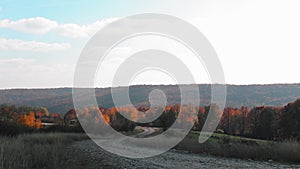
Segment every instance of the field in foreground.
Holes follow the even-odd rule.
[[[22,135],[15,137],[0,137],[0,169],[60,169],[64,169],[73,168],[74,166],[66,161],[73,155],[67,153],[65,150],[65,147],[72,144],[76,141],[82,140],[87,138],[86,134],[63,133],[46,133],[42,134],[40,133],[34,134]]]
[[[90,140],[84,134],[56,133],[22,135],[15,137],[0,137],[0,169],[66,169],[70,168],[74,169],[119,168],[208,168],[279,168],[300,168],[300,165],[284,163],[280,163],[270,160],[270,156],[275,157],[285,156],[290,159],[295,160],[299,160],[299,143],[282,143],[282,144],[261,140],[250,139],[220,134],[214,134],[206,144],[197,144],[198,132],[191,132],[176,148],[155,157],[139,159],[134,159],[126,158],[106,152]],[[153,128],[139,128],[138,130],[129,134],[141,137],[145,137],[161,133]],[[113,148],[119,149],[126,141],[125,139],[115,143]],[[135,149],[139,147],[125,147]],[[151,151],[151,147],[145,149]],[[285,153],[280,155],[275,153]],[[227,158],[229,157],[239,157],[237,158]],[[286,160],[277,160],[279,161],[287,161]]]

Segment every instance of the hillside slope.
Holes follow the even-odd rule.
[[[262,105],[275,106],[281,106],[300,98],[300,84],[275,84],[271,85],[227,85],[227,100],[226,107],[237,107],[246,106],[250,107]],[[25,105],[42,107],[46,107],[51,113],[56,112],[63,114],[73,107],[72,98],[72,88],[55,88],[53,89],[20,89],[0,90],[0,104],[6,104]],[[173,104],[180,103],[180,94],[178,86],[174,85],[139,85],[139,86],[130,86],[130,97],[132,102],[137,106],[146,105],[148,102],[149,93],[154,89],[160,89],[164,91],[168,99],[168,104]],[[97,88],[96,93],[98,104],[104,107],[110,107],[114,106],[110,92],[111,88]],[[199,88],[201,99],[201,105],[206,105],[210,103],[210,85],[203,84],[199,85]],[[119,89],[121,95],[125,88],[119,87]]]

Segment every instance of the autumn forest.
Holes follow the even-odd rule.
[[[261,106],[252,108],[246,107],[237,108],[227,107],[222,111],[214,104],[209,105],[197,108],[197,114],[194,116],[187,113],[188,108],[177,105],[170,105],[164,108],[157,108],[156,111],[162,111],[161,115],[151,123],[136,123],[125,118],[121,113],[131,117],[135,121],[146,117],[155,115],[155,110],[150,111],[147,106],[142,106],[138,108],[120,107],[107,108],[99,107],[91,107],[80,110],[71,109],[62,116],[57,113],[49,113],[46,108],[25,107],[27,106],[18,107],[11,105],[0,105],[1,134],[12,134],[20,132],[33,131],[51,131],[65,128],[76,129],[76,131],[83,131],[81,128],[77,115],[81,116],[81,118],[88,118],[92,117],[101,123],[101,115],[107,124],[119,131],[126,131],[133,130],[135,126],[157,127],[166,129],[172,125],[178,117],[178,113],[181,111],[186,114],[181,117],[180,121],[183,125],[188,123],[193,124],[194,122],[193,130],[197,131],[201,131],[206,120],[209,110],[216,114],[215,115],[221,119],[215,132],[238,136],[242,136],[254,138],[273,140],[300,139],[300,99],[281,107]],[[14,126],[22,127],[31,130],[16,130]]]

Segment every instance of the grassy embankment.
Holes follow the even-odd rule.
[[[198,143],[199,132],[194,131],[189,133],[189,135],[175,148],[177,149],[189,151],[195,153],[204,153],[224,157],[240,158],[244,159],[261,160],[272,160],[281,162],[294,163],[300,163],[300,142],[294,141],[289,141],[279,142],[263,140],[234,136],[224,134],[220,134],[214,133],[211,138],[202,144]]]
[[[38,133],[34,134],[21,135],[14,137],[8,137],[0,136],[0,169],[50,169],[57,168],[55,169],[64,168],[73,168],[73,166],[66,161],[73,155],[71,154],[67,154],[65,147],[75,141],[86,139],[88,138],[85,134],[65,133]]]
[[[199,135],[199,131],[191,131],[185,138],[185,139],[176,146],[175,149],[187,151],[194,153],[199,153],[206,154],[223,157],[257,160],[267,161],[270,160],[286,163],[300,163],[300,142],[295,140],[288,140],[280,142],[272,141],[268,140],[256,139],[230,135],[217,133],[213,133],[213,134],[205,143],[201,144],[198,141]],[[154,136],[162,133],[164,130],[159,130],[147,136],[148,137]],[[134,135],[139,133],[143,131],[138,130],[136,131],[132,131],[130,135]],[[175,131],[175,137],[177,132],[181,130]]]

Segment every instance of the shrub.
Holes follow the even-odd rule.
[[[1,122],[0,125],[0,135],[9,136],[15,136],[22,133],[31,133],[35,131],[35,130],[26,126],[18,124],[11,122]]]

